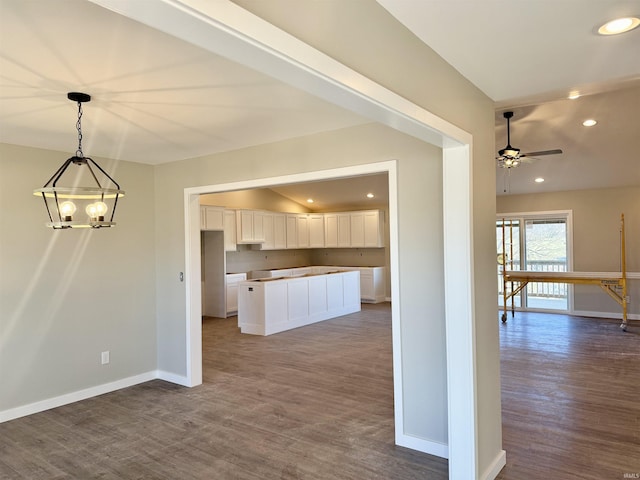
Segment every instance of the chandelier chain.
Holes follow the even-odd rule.
[[[82,105],[80,101],[78,101],[78,119],[76,125],[76,126],[78,133],[78,148],[75,155],[81,158],[85,158],[82,150],[82,139],[81,120],[83,112],[82,107]]]

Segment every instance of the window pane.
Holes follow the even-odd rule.
[[[546,219],[542,220],[525,220],[525,250],[524,269],[530,271],[567,271],[567,236],[565,219]],[[526,306],[532,308],[538,308],[564,310],[568,310],[568,297],[567,284],[557,283],[530,282],[526,290]]]
[[[505,220],[505,225],[504,230],[505,234],[506,270],[521,270],[520,249],[520,222],[517,220]],[[497,254],[504,254],[503,250],[502,231],[503,233],[502,220],[496,222]],[[498,305],[503,306],[503,293],[502,264],[497,264],[498,284]],[[513,298],[515,307],[520,307],[522,303],[521,299],[522,295],[518,295]],[[509,293],[511,288],[510,283],[507,286]],[[509,300],[507,305],[511,305],[511,300]]]

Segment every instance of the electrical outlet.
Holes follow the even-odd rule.
[[[105,351],[101,353],[101,361],[102,365],[105,365],[110,363],[110,353],[109,351]]]

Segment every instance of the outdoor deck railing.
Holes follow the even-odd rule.
[[[530,282],[527,286],[527,295],[546,298],[567,298],[567,283],[562,283]],[[544,272],[562,272],[566,271],[566,263],[558,261],[528,261],[525,270],[529,271]],[[520,261],[513,261],[513,264],[507,264],[507,270],[520,270]],[[501,276],[501,268],[499,265],[498,274],[499,293],[502,294],[502,290],[503,284]]]

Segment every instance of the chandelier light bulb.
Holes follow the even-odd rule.
[[[95,202],[96,211],[99,218],[100,217],[104,217],[108,209],[108,207],[105,202],[98,201],[100,202]]]
[[[76,206],[73,202],[69,201],[66,201],[61,203],[59,207],[60,214],[65,220],[63,221],[71,221],[72,217],[76,210]]]
[[[90,203],[92,204],[87,205],[85,209],[86,212],[88,216],[92,219],[98,218],[97,217],[97,208],[95,203]]]
[[[103,202],[98,202],[92,203],[88,205],[85,210],[87,214],[92,220],[97,221],[104,221],[104,216],[108,210],[108,206]]]

